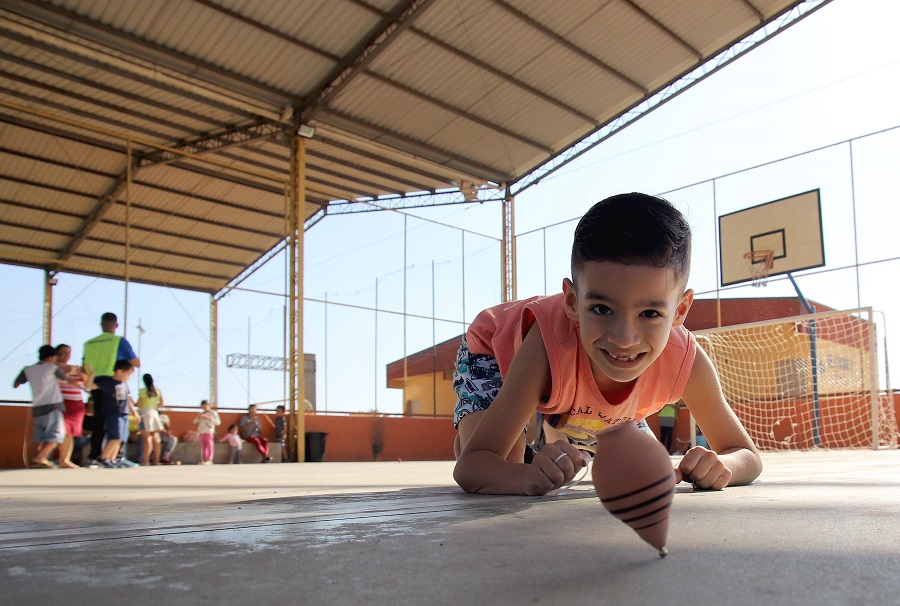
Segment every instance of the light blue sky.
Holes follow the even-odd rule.
[[[890,0],[836,0],[629,127],[516,199],[516,232],[522,233],[577,217],[600,198],[624,191],[665,192],[797,153],[900,125],[900,46],[896,42],[900,5]],[[451,320],[437,323],[411,318],[406,323],[406,351],[411,353],[455,335],[483,307],[500,301],[499,261],[500,205],[490,204],[421,209],[410,213],[472,231],[463,240],[461,232],[390,212],[327,218],[307,233],[305,295],[310,298],[374,307],[378,279],[378,308],[402,312],[404,221],[407,226],[407,312]],[[828,267],[899,257],[887,212],[897,194],[896,159],[900,150],[900,134],[862,140],[854,147],[859,227],[864,236],[857,247],[848,238],[850,186],[846,146],[717,181],[718,214],[822,186],[826,234]],[[373,312],[330,306],[308,302],[305,349],[318,355],[318,407],[333,410],[402,410],[401,392],[384,388],[384,365],[403,356],[403,319],[396,314],[378,313],[377,338]],[[128,338],[138,348],[137,319],[148,330],[140,340],[145,371],[152,372],[171,404],[193,406],[208,394],[208,296],[200,294],[132,284],[129,290]],[[248,400],[247,372],[224,368],[226,354],[246,351],[250,316],[252,353],[282,355],[282,298],[245,292],[229,294],[219,305],[219,403],[241,407]],[[20,367],[30,362],[40,342],[41,271],[0,265],[5,295],[0,302],[0,317],[4,318],[0,369],[9,379],[0,383],[0,399],[28,397],[8,385]],[[54,342],[69,341],[80,356],[80,343],[97,332],[98,315],[109,308],[122,316],[124,295],[121,283],[63,274],[56,292]],[[869,304],[887,313],[889,327],[900,324],[900,312],[891,293],[900,265],[896,262],[866,266],[860,288],[853,272],[832,272],[799,279],[806,295],[838,308]],[[519,297],[553,291],[565,276],[571,225],[548,231],[547,280],[544,284],[543,243],[536,234],[519,238]],[[709,184],[667,195],[685,210],[695,229],[694,286],[699,292],[716,290],[714,220],[704,205],[709,196]],[[257,370],[249,376],[250,399],[263,402],[282,398],[282,376]],[[277,258],[244,283],[244,287],[283,293],[283,259]],[[763,291],[747,288],[725,296],[792,296],[793,290],[784,279]],[[461,292],[463,244],[465,248],[465,293]]]

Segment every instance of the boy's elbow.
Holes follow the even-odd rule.
[[[475,494],[479,493],[482,487],[475,474],[471,473],[470,468],[471,466],[466,464],[465,454],[457,460],[453,473],[453,477],[462,490],[470,494]]]

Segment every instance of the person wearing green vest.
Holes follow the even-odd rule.
[[[671,450],[677,414],[677,407],[673,404],[668,404],[658,411],[658,416],[660,432],[660,441],[669,453]]]
[[[101,317],[102,333],[83,344],[83,366],[92,370],[95,374],[94,382],[96,387],[91,393],[94,408],[89,463],[100,459],[105,435],[106,411],[116,409],[116,382],[113,377],[115,363],[119,360],[128,360],[133,367],[140,367],[140,362],[129,342],[124,338],[116,336],[115,332],[118,327],[117,317],[114,313],[106,312]]]

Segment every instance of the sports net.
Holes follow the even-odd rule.
[[[752,286],[757,287],[761,287],[766,285],[768,281],[769,271],[772,269],[774,261],[774,252],[770,250],[762,250],[760,251],[752,251],[748,252],[743,255],[752,276]]]
[[[863,448],[896,447],[897,429],[890,387],[880,388],[878,342],[871,308],[841,312],[829,312],[696,332],[698,342],[710,357],[720,376],[725,396],[758,447],[763,450],[791,450],[817,448]]]

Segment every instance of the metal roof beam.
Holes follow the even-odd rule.
[[[354,47],[338,65],[324,77],[321,83],[297,111],[295,115],[295,126],[309,122],[323,109],[356,77],[365,70],[370,63],[387,48],[396,37],[413,24],[414,20],[435,0],[409,0],[381,18],[373,33]]]
[[[749,0],[741,0],[746,7],[750,10],[756,15],[759,22],[762,23],[765,21],[765,17],[763,13]]]
[[[502,192],[497,192],[497,196],[474,199],[467,199],[460,191],[453,191],[413,196],[383,197],[369,201],[364,200],[341,202],[332,202],[327,209],[327,215],[345,214],[363,212],[391,211],[414,208],[420,208],[450,205],[467,204],[500,201],[504,199]]]
[[[273,247],[258,257],[254,262],[247,266],[235,276],[228,280],[227,285],[213,295],[214,300],[218,301],[230,292],[269,261],[286,248],[288,240],[284,239]]]
[[[415,183],[401,177],[392,175],[320,152],[312,152],[307,150],[307,170],[319,172],[364,185],[375,190],[384,189],[383,185],[379,184],[332,169],[327,168],[310,161],[309,158],[313,158],[327,161],[387,180],[402,183],[415,188],[419,191],[429,191],[429,187],[419,183]],[[284,169],[249,158],[226,153],[220,155],[275,172],[279,172]],[[275,160],[283,161],[285,157],[257,148],[247,148],[245,151]]]
[[[701,52],[695,48],[665,25],[631,0],[619,0],[634,11],[660,31],[690,53],[695,56],[697,60],[703,60],[703,56]]]
[[[134,250],[140,250],[188,259],[198,259],[205,262],[216,263],[227,265],[237,265],[237,263],[225,261],[218,257],[209,257],[193,253],[187,254],[168,249],[159,248],[142,244],[131,243],[130,247]],[[0,203],[18,208],[24,208],[32,211],[44,213],[53,216],[64,216],[76,219],[81,218],[81,215],[56,209],[43,207],[4,199],[0,199]],[[72,232],[48,228],[43,225],[26,224],[5,219],[4,224],[26,230],[53,234],[61,236],[70,237]],[[115,246],[125,246],[125,242],[96,237],[90,241]],[[118,222],[109,221],[103,222],[114,225],[122,225]],[[56,248],[41,248],[48,251],[58,252]],[[155,230],[141,230],[153,232]]]
[[[573,115],[594,126],[599,126],[599,122],[594,118],[578,110],[558,99],[500,70],[424,31],[412,25],[408,30],[427,41],[493,75]],[[387,17],[388,13],[378,8],[360,0],[348,0],[380,17]]]
[[[453,183],[447,176],[424,170],[394,159],[372,152],[358,148],[356,148],[327,136],[319,136],[317,133],[316,140],[317,144],[322,144],[333,147],[356,154],[364,158],[377,161],[411,173],[421,175],[425,177],[449,185]]]
[[[223,132],[201,135],[186,141],[181,141],[168,146],[173,149],[184,151],[193,155],[200,155],[210,152],[216,152],[230,147],[243,145],[259,139],[272,136],[283,131],[284,125],[259,119],[250,124],[231,128]],[[169,163],[185,157],[175,152],[168,150],[158,150],[158,151],[140,154],[139,166],[144,167],[164,163]]]
[[[172,122],[162,117],[140,112],[132,108],[126,110],[119,104],[108,102],[54,86],[4,70],[0,70],[0,76],[26,85],[30,87],[44,90],[53,94],[58,98],[76,100],[114,111],[118,113],[123,113],[162,125],[176,131],[185,129],[185,125]],[[54,106],[59,106],[69,113],[79,113],[76,109],[69,106],[63,106],[48,99],[31,97],[43,104]],[[101,118],[95,115],[82,112],[90,117],[107,122],[107,117]],[[128,123],[125,127],[130,130],[138,128]],[[16,91],[15,96],[23,97],[22,91]],[[158,137],[159,133],[151,133]],[[0,53],[1,60],[4,54]],[[146,98],[141,100],[146,103]],[[148,135],[152,132],[147,130]]]
[[[457,107],[428,95],[410,87],[369,70],[366,75],[417,98],[479,125],[504,136],[509,137],[552,156],[555,154],[555,150],[520,134],[495,124],[491,121],[465,111]]]
[[[44,226],[25,225],[14,221],[3,221],[8,226],[44,234],[50,234],[58,236],[70,236],[70,233]],[[161,269],[165,271],[191,273],[195,275],[223,279],[227,279],[226,276],[203,274],[180,268],[162,266],[158,263],[150,264],[132,260],[128,264],[155,269]],[[152,252],[161,252],[168,255],[180,256],[189,259],[199,259],[223,265],[235,265],[235,263],[229,263],[220,259],[206,259],[195,256],[184,255],[132,244],[131,248],[137,250],[146,250]],[[104,261],[121,262],[122,258],[110,257],[103,255],[79,253],[79,257]],[[125,248],[125,243],[108,240],[92,239],[93,242],[99,242],[103,244],[109,244]],[[59,251],[51,247],[34,246],[26,245],[30,248],[58,253]]]
[[[88,214],[76,231],[76,235],[72,237],[60,254],[59,260],[64,262],[69,260],[77,251],[80,246],[89,238],[91,233],[115,204],[117,197],[124,187],[128,173],[127,169],[112,179],[106,190],[97,198],[93,208]],[[132,169],[135,169],[135,157],[125,160],[132,162]]]
[[[599,68],[646,95],[650,93],[648,89],[623,73],[610,66],[549,28],[503,0],[490,0],[495,4],[536,30],[573,53],[581,57]]]
[[[228,90],[240,90],[258,100],[271,103],[273,94],[283,100],[292,98],[290,92],[227,70],[218,65],[206,61],[198,57],[185,54],[175,49],[156,44],[129,32],[102,23],[82,15],[74,11],[39,0],[15,0],[6,7],[29,18],[43,22],[41,11],[53,13],[71,21],[79,26],[76,30],[79,36],[105,46],[110,46],[110,38],[117,41],[116,46],[121,49],[128,48],[133,49],[133,54],[164,65],[174,71],[221,86],[223,82],[205,75],[203,71],[225,78]],[[27,4],[39,10],[26,11],[16,4]],[[148,53],[154,56],[148,58]],[[264,91],[267,95],[260,95]]]
[[[690,68],[654,94],[639,101],[581,140],[547,162],[532,167],[521,177],[511,183],[512,195],[518,195],[603,142],[636,120],[666,103],[745,54],[829,3],[832,0],[801,0],[782,12],[766,20],[763,28],[758,28],[730,46],[721,49],[699,64]]]
[[[241,231],[260,236],[281,238],[283,234],[268,232],[250,228],[245,225],[230,224],[171,211],[146,206],[137,202],[132,202],[131,207],[136,210],[188,220],[204,225],[208,225]],[[51,185],[18,177],[0,174],[0,181],[10,181],[21,184],[93,200],[95,196],[73,189]],[[203,200],[215,204],[231,207],[244,212],[254,212],[281,220],[281,215],[224,202],[211,198]],[[200,199],[197,195],[155,185],[151,183],[143,186],[178,195]],[[26,202],[16,202],[5,199],[7,203],[20,205],[24,208],[32,207]],[[41,210],[47,210],[45,207],[34,205],[33,208]],[[83,219],[84,215],[80,213],[75,213],[76,218]],[[123,200],[116,199],[115,204],[126,204]],[[118,225],[115,221],[105,220],[102,222]],[[183,234],[172,234],[181,237],[187,237]]]
[[[126,146],[117,144],[104,140],[94,138],[59,128],[46,124],[25,119],[17,116],[0,112],[0,121],[26,129],[42,133],[113,152],[124,155],[126,152]]]
[[[261,107],[253,107],[234,98],[229,98],[220,91],[218,93],[182,79],[162,72],[157,68],[123,60],[117,57],[97,51],[47,33],[41,30],[27,27],[15,22],[0,20],[0,31],[5,36],[34,48],[105,71],[166,92],[184,97],[233,113],[249,118],[255,118],[268,112]],[[225,103],[222,99],[228,99],[233,103]],[[272,111],[270,118],[277,118]]]
[[[195,4],[199,4],[259,30],[319,56],[330,60],[336,63],[340,62],[341,57],[331,53],[260,22],[251,19],[238,12],[225,7],[210,0],[192,0]]]
[[[491,167],[477,163],[452,152],[434,147],[428,144],[399,133],[392,132],[339,111],[329,108],[323,108],[322,111],[329,114],[342,121],[353,125],[385,139],[391,139],[397,143],[396,148],[401,149],[415,155],[422,155],[431,162],[464,172],[475,176],[479,179],[489,180],[497,183],[509,181],[508,176],[499,175],[497,170]]]
[[[130,260],[128,265],[146,268],[151,270],[164,271],[181,274],[187,274],[205,278],[210,278],[224,281],[228,279],[227,276],[213,274],[205,272],[197,272],[189,269],[160,267],[158,264],[151,264]],[[102,255],[79,253],[79,258],[122,264],[124,265],[123,260],[117,257],[110,257]]]
[[[131,282],[136,282],[162,286],[194,290],[207,293],[213,293],[220,289],[222,285],[210,280],[190,281],[182,278],[182,272],[174,272],[176,276],[164,279],[160,276],[139,269],[130,273],[129,278]],[[117,280],[124,280],[123,274],[114,272],[104,266],[94,265],[85,260],[83,261],[72,261],[65,263],[65,267],[57,270],[69,273],[86,275],[94,277],[105,277]],[[0,251],[0,262],[39,268],[50,270],[60,264],[56,262],[51,265],[49,260],[43,257],[17,251]],[[23,245],[12,242],[0,241],[0,244],[6,244],[22,250]]]
[[[348,192],[352,192],[352,196],[341,195],[337,199],[347,199],[358,196],[369,195],[360,191],[356,191],[344,184],[327,180],[307,174],[306,181],[331,189],[335,193],[341,190]],[[283,169],[255,159],[226,152],[219,152],[217,155],[225,158],[232,159],[247,165],[253,166],[275,172],[283,171]],[[313,168],[313,165],[307,162],[307,171],[313,170],[333,175],[345,180],[362,183],[367,183],[359,179],[344,174],[340,172],[320,167]],[[279,156],[270,155],[280,160],[284,159]],[[245,151],[258,151],[251,148]]]
[[[596,126],[600,124],[595,118],[542,91],[479,59],[413,26],[410,31],[431,43],[475,66],[516,87],[590,124]]]
[[[23,66],[28,69],[52,75],[89,88],[141,103],[147,103],[147,97],[78,76],[69,71],[60,70],[48,65],[40,64],[21,57],[0,51],[0,59]],[[194,113],[189,110],[165,103],[154,99],[153,106],[165,114],[180,115],[195,121],[204,122],[216,127],[225,128],[228,124],[211,118],[204,114]],[[71,91],[66,94],[72,95]],[[154,119],[159,120],[158,116]]]

